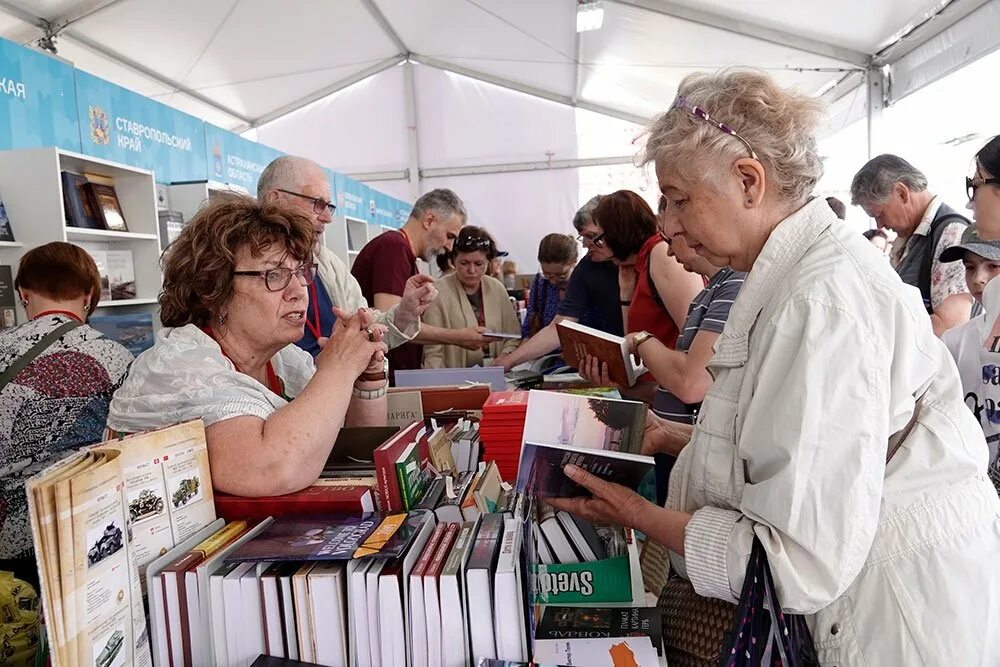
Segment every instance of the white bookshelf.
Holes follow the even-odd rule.
[[[157,313],[157,299],[162,283],[159,261],[160,254],[155,182],[152,172],[55,148],[0,151],[0,185],[16,242],[0,244],[0,263],[10,265],[15,275],[21,256],[29,249],[54,241],[68,241],[89,250],[128,250],[132,252],[137,298],[117,301],[102,300],[97,312]],[[66,224],[61,175],[62,171],[95,174],[112,179],[129,232],[74,228]],[[19,323],[27,317],[18,304]],[[154,326],[159,326],[158,317],[154,317]]]
[[[369,224],[362,220],[336,215],[331,222],[327,225],[324,240],[326,247],[331,250],[350,267],[360,251],[372,237],[369,233]]]
[[[199,182],[172,184],[167,186],[168,210],[179,211],[184,217],[185,223],[189,222],[194,216],[203,203],[216,193],[233,192],[244,194],[254,194],[242,187],[213,181]]]

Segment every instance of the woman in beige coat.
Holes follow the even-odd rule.
[[[490,262],[496,255],[496,244],[488,232],[480,227],[465,226],[454,243],[453,260],[455,271],[438,281],[439,297],[424,314],[423,322],[436,326],[455,329],[478,326],[479,330],[519,336],[513,339],[498,338],[484,349],[472,351],[453,345],[424,345],[423,365],[427,368],[458,368],[483,365],[486,357],[495,358],[516,348],[519,342],[520,325],[503,283],[484,274]]]

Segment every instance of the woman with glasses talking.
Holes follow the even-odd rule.
[[[455,345],[431,344],[424,347],[423,365],[427,368],[458,368],[482,365],[487,358],[493,359],[516,348],[520,338],[520,325],[503,283],[485,274],[490,261],[496,256],[496,245],[491,235],[485,229],[467,225],[461,231],[453,246],[452,261],[456,271],[437,281],[438,296],[425,313],[422,321],[433,326],[454,329],[480,327],[485,329],[484,336],[499,334],[486,348],[471,351]]]
[[[975,174],[966,178],[966,185],[969,201],[967,208],[973,212],[973,216],[978,235],[985,240],[1000,240],[1000,135],[992,138],[975,156]]]
[[[111,403],[108,424],[113,431],[134,432],[155,429],[198,418],[204,420],[215,489],[228,493],[247,496],[279,495],[302,489],[317,480],[341,427],[386,423],[385,326],[376,324],[368,311],[338,312],[335,328],[315,359],[294,345],[302,336],[309,307],[308,288],[317,274],[313,258],[314,231],[310,222],[295,209],[281,202],[261,203],[252,197],[229,195],[206,203],[163,257],[164,287],[159,299],[163,327],[154,347],[139,357]]]

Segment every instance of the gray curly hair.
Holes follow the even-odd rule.
[[[767,74],[747,69],[726,69],[714,74],[695,73],[683,78],[677,94],[707,112],[713,119],[730,127],[751,145],[780,198],[790,201],[800,201],[809,195],[824,173],[814,134],[824,112],[824,105],[817,98],[779,87]],[[738,139],[702,119],[682,110],[673,109],[656,117],[646,130],[646,145],[638,157],[640,167],[655,161],[667,160],[671,164],[679,164],[697,154],[734,160],[747,155],[747,149]]]

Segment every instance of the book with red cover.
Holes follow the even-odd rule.
[[[418,433],[424,428],[423,424],[418,422],[403,430],[390,440],[376,449],[373,454],[375,464],[379,509],[383,512],[394,512],[405,511],[405,506],[396,469],[396,464],[408,446],[417,440]]]
[[[594,356],[607,365],[610,379],[615,383],[621,386],[631,387],[646,370],[642,365],[637,365],[629,352],[626,340],[622,337],[616,336],[571,321],[563,321],[556,325],[565,361],[568,365],[579,368],[586,355]]]
[[[462,524],[455,522],[446,524],[447,528],[435,552],[432,556],[423,573],[424,578],[430,577],[435,579],[440,576],[442,570],[453,545],[461,528]]]
[[[366,486],[342,486],[325,484],[323,480],[318,480],[315,484],[300,491],[280,496],[258,497],[243,497],[215,492],[216,514],[228,520],[241,519],[261,520],[269,516],[275,517],[329,513],[357,513],[374,511],[374,499],[371,488]]]
[[[397,388],[390,389],[391,392],[402,391],[420,391],[422,407],[425,416],[430,416],[431,414],[450,410],[482,410],[484,404],[489,397],[491,391],[489,385],[474,385],[466,387],[454,386]]]
[[[421,555],[411,571],[411,577],[417,577],[422,576],[430,563],[438,546],[446,533],[448,525],[442,522],[435,527],[425,546]]]
[[[488,412],[491,416],[496,413],[523,413],[527,410],[528,396],[528,392],[523,390],[510,390],[506,391],[492,392],[483,405],[484,417]]]

